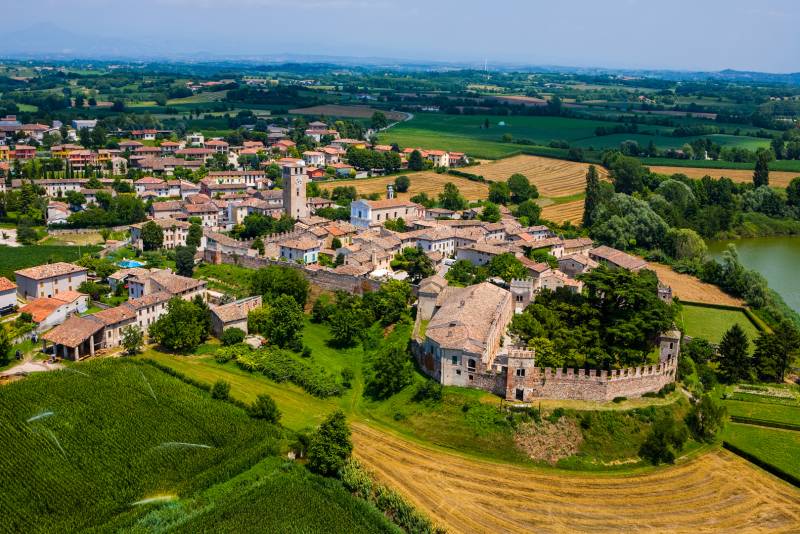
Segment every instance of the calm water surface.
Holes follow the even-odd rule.
[[[760,272],[768,281],[770,287],[779,293],[790,307],[800,314],[800,237],[767,237],[708,242],[709,254],[718,258],[730,242],[736,245],[739,254],[740,260],[745,267]]]

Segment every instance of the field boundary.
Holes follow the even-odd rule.
[[[723,448],[759,467],[773,475],[791,484],[796,487],[800,488],[800,478],[797,477],[772,464],[765,461],[752,454],[745,451],[727,441],[723,440],[722,445]]]
[[[731,415],[730,420],[736,423],[747,424],[752,426],[756,426],[780,429],[794,431],[800,431],[800,425],[791,423],[772,421],[744,416]]]

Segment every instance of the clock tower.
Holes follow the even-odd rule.
[[[295,219],[305,218],[309,216],[309,211],[307,206],[306,191],[306,186],[308,178],[306,171],[306,166],[304,160],[296,160],[295,162],[283,164],[282,169],[283,195],[283,204],[284,212],[289,216]]]

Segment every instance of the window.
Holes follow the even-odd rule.
[[[670,342],[670,347],[668,348],[673,349],[673,342]]]
[[[475,369],[476,365],[476,363],[474,359],[469,359],[468,362],[468,369],[473,370]]]
[[[516,401],[517,400],[522,401],[524,397],[524,390],[522,389],[516,389],[515,394]]]
[[[475,380],[474,379],[473,375],[471,373],[469,376],[468,374],[468,379],[471,381]]]
[[[520,368],[516,369],[516,376],[519,377],[524,377],[525,375],[525,369],[523,368]]]
[[[459,376],[461,375],[461,370],[459,369],[460,370],[456,370],[456,375],[460,375]]]
[[[453,356],[451,361],[453,365],[458,365],[458,358],[457,356]]]

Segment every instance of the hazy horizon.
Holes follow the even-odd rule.
[[[795,30],[800,22],[800,4],[785,0],[764,0],[757,5],[743,0],[694,2],[682,0],[658,4],[637,0],[615,0],[602,3],[580,0],[571,3],[568,10],[552,2],[506,0],[473,6],[451,0],[434,2],[378,0],[139,0],[134,7],[107,8],[107,0],[76,0],[68,4],[55,0],[43,0],[34,4],[15,2],[5,6],[4,25],[6,36],[0,44],[0,54],[54,54],[78,57],[175,57],[207,53],[209,58],[229,56],[277,56],[382,57],[408,61],[449,62],[479,66],[489,63],[656,70],[715,71],[729,69],[777,73],[800,72],[800,38]]]

